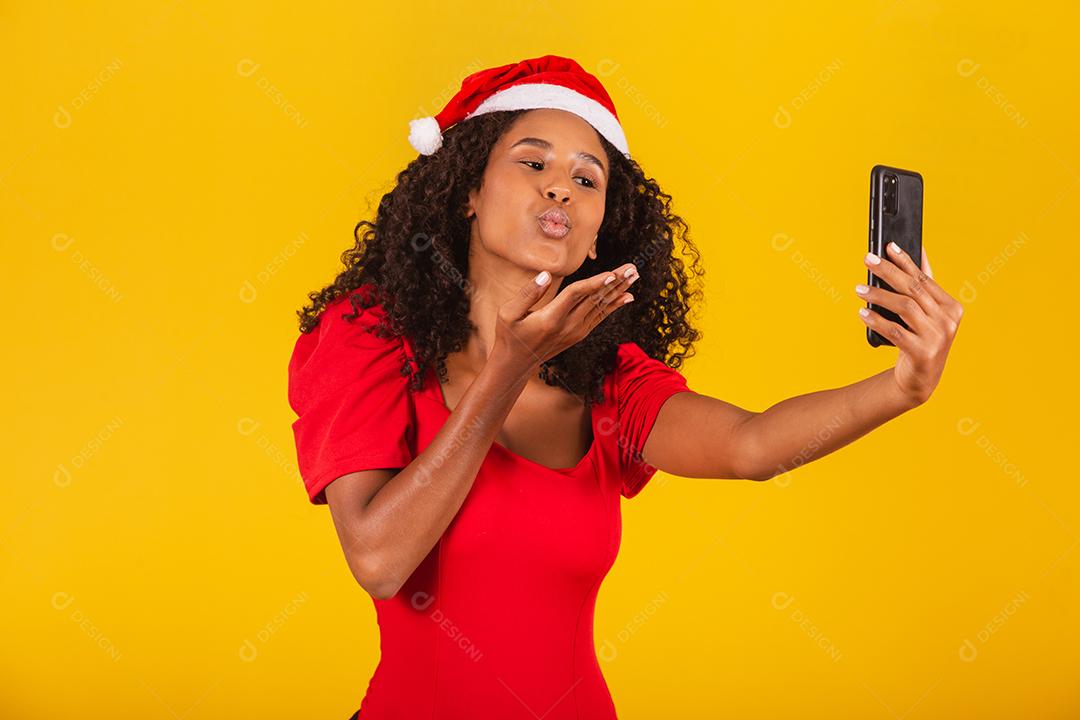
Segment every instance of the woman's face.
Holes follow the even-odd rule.
[[[471,218],[470,255],[489,268],[498,271],[498,258],[530,275],[546,269],[555,277],[565,277],[578,270],[586,256],[596,258],[596,237],[604,216],[608,166],[607,157],[594,128],[575,114],[556,109],[538,109],[521,114],[503,135],[491,151],[479,190],[470,191],[467,212]],[[569,231],[560,238],[561,227],[541,223],[538,217],[551,208],[561,208],[569,218]],[[495,257],[477,256],[481,253]]]

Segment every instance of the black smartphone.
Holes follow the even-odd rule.
[[[894,242],[911,257],[917,266],[921,266],[922,246],[923,178],[918,172],[880,165],[874,165],[871,171],[869,238],[869,250],[882,258],[892,259],[886,248],[890,242]],[[910,329],[900,316],[887,308],[868,302],[867,307],[884,317],[901,325],[906,329]],[[872,347],[894,344],[867,326],[867,340]],[[891,291],[896,291],[868,268],[867,273],[867,285]]]

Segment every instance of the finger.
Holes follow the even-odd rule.
[[[613,290],[606,295],[601,301],[594,303],[582,321],[588,326],[590,331],[616,310],[634,299],[633,295],[626,291],[632,284],[638,280],[639,276],[635,274],[621,283],[612,284]]]
[[[593,304],[596,306],[602,306],[623,295],[630,286],[639,279],[640,276],[634,266],[630,265],[629,268],[633,270],[632,274],[626,277],[625,272],[615,273],[620,280],[609,284],[605,284],[599,293],[593,297]]]
[[[869,308],[861,308],[859,312],[863,322],[883,337],[887,338],[899,349],[909,353],[913,352],[916,348],[917,339],[915,335],[898,324],[883,317]]]
[[[627,267],[633,273],[626,277],[625,271],[615,274],[621,279],[617,282],[607,283],[599,290],[577,305],[566,318],[566,322],[573,325],[584,324],[591,330],[602,318],[610,313],[616,303],[622,302],[628,288],[639,279],[636,269],[632,264]]]
[[[890,242],[887,248],[894,264],[898,267],[908,276],[905,280],[907,284],[905,287],[892,286],[902,292],[906,292],[917,300],[921,298],[927,302],[919,302],[926,311],[931,311],[937,306],[937,301],[929,291],[927,284],[933,282],[932,278],[919,267],[916,267],[914,259],[894,242]]]
[[[590,332],[612,314],[622,308],[634,301],[634,294],[628,293],[622,293],[612,298],[610,302],[601,307],[594,308],[586,317],[584,321]]]
[[[928,290],[939,304],[945,311],[949,319],[954,325],[950,328],[950,332],[955,332],[955,324],[959,322],[963,315],[964,310],[962,304],[950,295],[933,280],[933,273],[924,245],[922,251],[922,268],[930,279],[927,285]]]
[[[927,314],[935,314],[938,302],[928,293],[926,283],[934,282],[924,273],[916,268],[908,256],[891,242],[886,250],[893,259],[880,258],[877,264],[872,262],[873,254],[868,252],[865,261],[872,273],[885,280],[893,291],[910,296],[916,300]]]
[[[528,309],[533,306],[548,289],[551,279],[551,274],[547,271],[542,271],[532,280],[522,286],[516,296],[503,306],[503,311],[511,322],[519,320],[526,316]]]
[[[963,308],[960,302],[947,293],[931,276],[922,269],[914,270],[914,264],[902,250],[898,253],[890,247],[889,251],[894,256],[903,255],[897,258],[898,262],[908,261],[911,272],[900,271],[899,279],[895,282],[890,277],[891,270],[886,267],[879,271],[875,268],[884,266],[888,263],[883,259],[878,267],[870,263],[868,254],[866,263],[873,274],[883,277],[895,290],[905,290],[921,304],[928,317],[950,332],[954,331],[963,314]],[[906,282],[908,285],[897,285],[896,282]]]
[[[919,281],[925,293],[940,305],[949,306],[955,301],[937,283],[933,278],[932,275],[921,268],[915,268],[914,263],[907,254],[900,250],[899,255],[901,255],[910,262],[909,273],[911,276]],[[897,257],[897,253],[889,246],[889,254]],[[890,281],[890,284],[895,288],[898,287]],[[925,257],[925,250],[923,250],[923,257]]]
[[[613,272],[606,272],[574,282],[561,290],[552,301],[539,311],[547,314],[557,321],[564,321],[579,304],[591,296],[598,296],[603,290],[610,277],[615,279],[608,284],[617,284],[620,276],[626,277],[626,273],[634,274],[636,270],[632,264],[628,263]]]
[[[930,319],[916,300],[909,296],[879,288],[860,284],[856,286],[856,293],[870,303],[884,307],[898,314],[905,322],[911,330],[920,335],[924,334],[930,326]],[[866,290],[860,293],[860,289]]]

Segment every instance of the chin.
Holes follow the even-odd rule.
[[[522,260],[522,265],[537,272],[546,270],[554,276],[564,276],[573,271],[567,268],[568,262],[567,248],[548,242],[542,242],[533,247]],[[550,237],[544,239],[550,241]]]

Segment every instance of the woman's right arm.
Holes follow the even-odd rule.
[[[624,291],[636,277],[636,272],[628,279],[621,277],[628,264],[618,269],[618,281],[604,286],[607,272],[570,284],[538,312],[526,312],[548,289],[544,285],[523,288],[520,295],[501,309],[494,348],[480,371],[431,443],[405,468],[365,470],[344,475],[328,485],[324,493],[351,572],[362,587],[376,599],[392,598],[433,548],[462,505],[495,438],[529,378],[538,372],[540,363],[583,339],[608,315],[623,304]]]
[[[529,377],[493,355],[480,371],[431,443],[406,467],[400,470],[368,470],[345,475],[326,487],[326,497],[348,564],[355,578],[368,593],[379,599],[391,598],[433,548],[462,505],[493,442]]]

